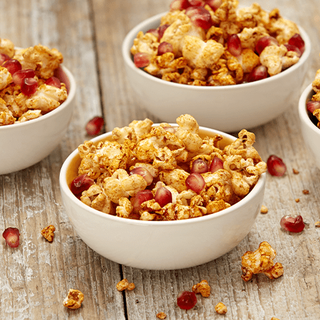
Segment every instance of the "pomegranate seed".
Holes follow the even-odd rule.
[[[155,37],[159,38],[159,33],[158,29],[151,29],[149,30],[145,33],[150,33],[154,35]]]
[[[18,229],[17,228],[13,228],[9,227],[2,233],[3,237],[8,245],[13,248],[19,246],[19,236],[20,234]]]
[[[167,42],[162,42],[158,47],[158,55],[163,55],[164,53],[171,52],[171,53],[173,52],[173,48],[171,44]]]
[[[241,54],[242,50],[241,42],[240,39],[237,34],[234,34],[230,36],[227,41],[227,46],[228,50],[232,55],[237,57],[238,56]]]
[[[222,161],[219,157],[215,156],[212,161],[210,165],[210,167],[209,171],[213,173],[219,170],[219,169],[223,169],[223,159]]]
[[[261,38],[260,38],[257,43],[255,49],[258,54],[259,55],[260,55],[262,51],[263,51],[265,47],[273,45],[279,45],[278,40],[271,36],[265,36]]]
[[[188,177],[185,182],[187,187],[197,193],[199,193],[204,189],[205,185],[205,181],[201,174],[197,173],[191,173]]]
[[[188,8],[190,5],[188,0],[175,0],[171,2],[170,7],[171,10],[180,10],[180,11]]]
[[[151,200],[153,199],[153,195],[151,191],[147,189],[146,189],[138,192],[132,200],[133,209],[135,213],[139,212],[139,211],[141,208],[141,204],[146,201]]]
[[[295,218],[287,215],[287,216],[282,217],[280,221],[280,224],[283,229],[290,232],[297,233],[302,232],[305,226],[303,219],[301,215],[299,215],[296,217]]]
[[[159,38],[159,42],[163,36],[164,33],[169,26],[169,24],[165,24],[161,26],[158,28]]]
[[[82,192],[90,188],[90,186],[94,184],[94,180],[90,178],[85,174],[84,174],[77,177],[71,182],[70,189],[73,194],[77,196],[79,196],[83,193]]]
[[[148,186],[152,184],[153,180],[153,176],[151,174],[146,168],[142,167],[137,167],[130,171],[130,175],[135,174],[137,174],[143,177],[146,181]]]
[[[204,2],[201,0],[189,0],[190,7],[191,6],[204,6]]]
[[[221,6],[222,2],[222,0],[206,0],[206,4],[207,4],[215,11]]]
[[[22,69],[24,70],[20,70],[14,73],[13,77],[13,81],[15,84],[16,85],[22,86],[23,82],[25,78],[33,78],[35,75],[35,71],[32,69]]]
[[[274,155],[270,155],[267,161],[267,165],[268,171],[272,176],[282,176],[285,174],[286,170],[286,166],[282,160],[282,159]]]
[[[192,309],[196,304],[197,302],[196,294],[193,292],[183,291],[185,292],[180,293],[178,297],[177,298],[177,304],[181,309],[188,310]]]
[[[10,59],[11,58],[7,55],[3,53],[0,53],[0,66],[2,66],[2,64],[6,61]]]
[[[210,15],[209,11],[204,8],[200,6],[193,6],[186,9],[185,14],[189,17],[191,21],[195,26],[200,27],[203,29],[209,29],[212,25],[211,15]]]
[[[302,55],[303,51],[304,53],[305,47],[305,43],[301,36],[299,35],[301,34],[296,34],[294,35],[289,39],[288,44],[296,46],[300,51]]]
[[[135,66],[139,68],[143,68],[149,65],[150,61],[150,57],[149,54],[145,53],[136,53],[134,56],[134,62]]]
[[[93,118],[87,123],[85,128],[88,135],[94,136],[99,134],[101,131],[104,125],[104,119],[101,117],[97,116]]]
[[[61,84],[60,80],[56,77],[52,76],[54,77],[51,77],[45,81],[45,84],[48,85],[56,87],[60,89],[61,88]]]
[[[191,173],[203,173],[208,172],[208,166],[207,162],[201,159],[197,159],[192,163]]]
[[[300,57],[301,57],[302,54],[299,48],[293,45],[287,44],[283,45],[286,47],[288,51],[292,51],[297,53],[299,58]]]
[[[24,95],[29,96],[33,94],[37,91],[38,85],[38,83],[36,79],[32,78],[25,78],[21,86],[21,91]]]
[[[307,105],[307,110],[313,114],[313,113],[316,109],[320,109],[320,101],[308,101],[306,107]]]
[[[268,77],[267,68],[265,66],[261,65],[256,67],[249,73],[247,80],[247,82],[252,82],[264,79]]]
[[[157,189],[155,196],[155,201],[158,202],[161,207],[165,206],[167,204],[172,202],[172,194],[168,189],[164,187],[161,187]]]
[[[22,67],[19,61],[14,59],[10,59],[6,61],[5,61],[2,66],[8,69],[8,70],[11,74],[12,75],[16,72],[22,69]]]

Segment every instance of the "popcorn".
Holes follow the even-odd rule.
[[[203,297],[208,297],[210,296],[210,292],[211,288],[209,285],[207,280],[202,280],[201,282],[197,284],[192,287],[192,291],[196,293],[196,294],[200,293]]]
[[[199,125],[191,115],[185,114],[178,117],[176,127],[163,122],[157,126],[152,126],[152,120],[133,121],[128,127],[114,129],[110,141],[102,141],[95,144],[90,141],[86,141],[78,147],[81,160],[78,170],[79,177],[85,175],[91,182],[83,192],[78,196],[82,202],[91,207],[107,214],[116,215],[121,218],[138,219],[147,221],[178,220],[194,218],[216,213],[231,206],[239,201],[248,194],[257,182],[262,173],[266,172],[266,166],[253,146],[255,135],[245,130],[240,131],[239,138],[223,149],[218,148],[222,136],[206,137],[200,136]],[[207,172],[197,173],[203,181],[200,189],[191,182],[196,161],[206,163]],[[210,163],[219,159],[219,167],[214,167],[214,172],[209,171]]]
[[[263,273],[270,279],[274,279],[278,278],[283,275],[283,267],[281,263],[274,264],[273,260],[276,255],[276,251],[272,248],[268,242],[265,241],[260,244],[258,249],[254,252],[248,251],[242,256],[242,274],[241,278],[246,282],[250,280],[254,274]]]
[[[54,76],[54,73],[63,61],[63,55],[56,49],[51,49],[40,44],[35,46],[24,49],[15,49],[13,44],[10,40],[4,39],[0,39],[0,52],[7,55],[14,60],[13,64],[22,67],[21,74],[15,73],[11,76],[10,69],[10,65],[6,65],[6,67],[0,66],[0,92],[1,104],[5,104],[6,108],[1,106],[0,115],[0,125],[8,125],[32,120],[38,118],[60,106],[67,98],[67,92],[66,85],[62,82],[60,88],[52,85],[45,84],[46,80]],[[27,75],[33,80],[32,90],[23,83],[23,73],[25,69],[30,69],[34,76]]]
[[[177,9],[176,5],[172,5],[170,11],[161,18],[160,26],[153,32],[144,33],[140,31],[134,40],[131,50],[132,55],[141,54],[146,55],[145,65],[140,65],[137,61],[137,67],[143,67],[146,72],[163,80],[182,84],[200,86],[210,86],[233,85],[246,82],[251,71],[256,67],[262,65],[267,67],[269,76],[273,76],[297,63],[300,58],[297,53],[287,50],[284,45],[288,44],[292,37],[300,34],[299,29],[295,23],[282,17],[278,9],[274,9],[269,13],[262,9],[259,4],[253,3],[250,7],[238,8],[238,0],[222,0],[220,7],[214,11],[208,4],[196,3],[193,10]],[[267,36],[272,36],[279,43],[259,56],[255,51],[257,43],[260,39]],[[236,57],[229,52],[228,42],[231,35],[237,35],[240,41],[242,53]],[[167,50],[162,50],[160,45],[165,43]],[[206,21],[203,25],[198,21],[202,18]],[[201,11],[197,11],[197,6],[201,6]],[[254,81],[255,77],[250,77],[250,81]],[[194,18],[193,14],[197,14],[197,19]]]
[[[50,225],[48,226],[41,231],[42,236],[43,236],[47,241],[52,242],[54,238],[54,234],[55,228],[53,225]]]
[[[227,312],[227,307],[221,302],[219,302],[215,307],[215,311],[219,314],[226,314]]]
[[[78,290],[72,289],[70,289],[68,293],[68,295],[63,302],[63,305],[68,308],[71,309],[79,309],[84,299],[84,296],[82,292]]]
[[[122,280],[116,285],[117,290],[121,292],[121,291],[128,290],[130,291],[134,289],[135,287],[134,283],[129,283],[129,282],[126,278]]]

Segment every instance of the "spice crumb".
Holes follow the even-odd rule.
[[[301,192],[303,192],[303,194],[306,194],[304,195],[309,194],[309,190],[305,189]]]
[[[295,174],[299,174],[299,171],[293,168],[293,173]]]
[[[300,202],[300,200],[301,199],[297,198],[295,200],[296,203]]]
[[[260,212],[263,214],[264,214],[268,213],[268,208],[266,206],[262,205],[261,208]]]

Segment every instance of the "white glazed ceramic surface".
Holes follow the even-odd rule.
[[[172,122],[184,112],[195,117],[200,125],[213,128],[227,132],[239,131],[244,128],[249,129],[267,123],[281,114],[295,101],[299,99],[299,92],[307,70],[307,64],[311,49],[310,39],[304,30],[300,27],[301,34],[305,42],[306,49],[299,62],[295,65],[277,75],[270,78],[255,82],[230,86],[206,87],[184,85],[165,81],[157,78],[136,67],[133,62],[130,51],[134,39],[139,31],[145,32],[152,28],[157,28],[160,23],[160,18],[166,13],[161,13],[142,22],[132,29],[125,38],[122,47],[122,52],[128,79],[140,104],[162,121]]]
[[[157,270],[180,269],[199,265],[208,262],[221,256],[237,246],[240,242],[250,231],[262,204],[265,186],[266,174],[262,175],[253,190],[241,201],[227,209],[211,215],[182,221],[144,221],[132,220],[106,214],[91,208],[80,201],[72,194],[66,180],[68,169],[73,159],[79,155],[76,149],[65,161],[60,172],[60,187],[62,198],[67,214],[77,233],[88,246],[101,255],[120,264],[143,269],[153,269]],[[236,138],[216,130],[206,129],[201,127],[200,130],[208,134],[219,134],[233,140]],[[97,141],[110,137],[112,133],[108,133],[91,140]]]
[[[67,130],[72,115],[76,85],[75,81],[70,71],[66,68],[62,67],[57,75],[60,79],[64,81],[69,89],[67,100],[54,110],[39,118],[21,123],[10,125],[0,126],[0,174],[7,174],[21,170],[33,165],[40,161],[50,154],[59,144],[63,138]]]
[[[299,103],[299,114],[302,134],[305,144],[307,145],[310,152],[313,156],[316,162],[318,168],[320,169],[320,130],[310,119],[307,112],[306,107],[306,102],[311,98],[313,94],[312,85],[310,84],[303,92],[300,98]]]

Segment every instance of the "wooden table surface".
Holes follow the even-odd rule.
[[[315,228],[314,223],[320,219],[320,172],[303,142],[300,129],[296,100],[282,116],[267,124],[253,129],[257,139],[256,147],[265,161],[270,154],[276,154],[284,160],[288,169],[286,176],[278,178],[268,175],[264,203],[270,209],[266,215],[260,213],[251,232],[235,249],[216,260],[201,266],[182,270],[164,271],[141,270],[117,264],[102,257],[86,246],[75,232],[66,215],[61,199],[58,181],[59,170],[66,157],[81,143],[88,138],[84,129],[86,122],[95,115],[103,115],[106,122],[105,131],[127,125],[131,120],[149,118],[156,122],[160,120],[140,108],[126,78],[121,52],[121,44],[128,31],[139,22],[169,8],[170,0],[117,1],[113,0],[0,0],[0,37],[11,39],[17,47],[26,47],[41,44],[57,48],[64,54],[64,63],[73,73],[77,81],[76,108],[66,136],[52,154],[34,166],[16,173],[0,176],[0,233],[9,225],[19,228],[21,235],[21,245],[15,249],[10,248],[1,240],[0,251],[0,319],[114,319],[147,320],[156,319],[157,312],[166,312],[168,320],[181,319],[223,319],[227,320],[268,319],[275,317],[281,320],[296,319],[320,319],[320,228]],[[301,91],[312,81],[316,70],[320,68],[320,11],[319,0],[271,0],[260,2],[264,9],[269,10],[278,7],[282,14],[302,26],[310,36],[313,46],[310,58],[309,70]],[[277,251],[276,260],[284,265],[284,276],[276,280],[270,280],[261,274],[246,284],[241,278],[241,256],[248,250],[256,250],[261,241],[268,241]],[[188,290],[203,279],[207,279],[213,290],[209,298],[198,298],[197,306],[186,312],[176,306],[176,297],[181,290]],[[293,215],[301,214],[308,225],[301,234],[290,234],[281,230],[279,223],[281,217],[288,214]],[[68,310],[62,303],[70,287],[84,292],[85,299],[82,307],[77,310]],[[55,240],[49,245],[40,234],[40,230],[50,224],[56,225]],[[136,284],[135,290],[123,293],[116,291],[116,285],[123,277]],[[223,316],[217,314],[213,308],[218,302],[222,302],[229,308],[227,314]],[[252,5],[252,0],[239,0],[242,6]],[[308,196],[301,192],[305,189],[309,190]],[[292,174],[293,169],[299,170],[299,174]]]

